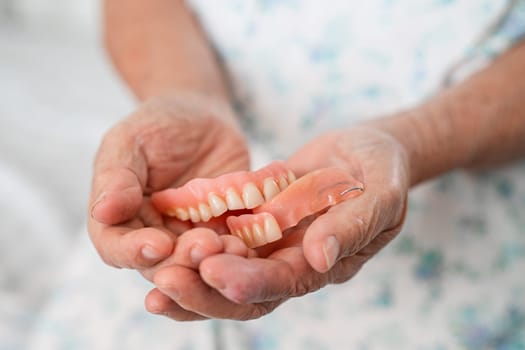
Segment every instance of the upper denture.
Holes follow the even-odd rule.
[[[191,220],[192,222],[207,221],[212,217],[217,217],[223,214],[228,210],[251,209],[260,205],[288,186],[289,182],[294,180],[295,176],[286,168],[282,162],[273,162],[267,166],[254,172],[242,171],[223,175],[213,179],[193,179],[183,186],[178,188],[164,190],[153,194],[151,198],[153,204],[158,210],[166,215],[174,216],[181,220]]]
[[[214,217],[217,217],[221,215],[227,211],[228,209],[226,202],[219,196],[212,192],[211,191],[208,195],[208,202],[210,206],[211,211]]]

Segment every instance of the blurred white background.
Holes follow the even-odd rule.
[[[49,294],[76,237],[85,233],[85,217],[93,157],[103,132],[133,109],[133,101],[113,71],[105,55],[100,38],[100,3],[96,0],[0,0],[0,260],[0,349],[22,349],[32,326],[33,319]]]
[[[53,27],[58,28],[66,26],[70,29],[74,29],[93,33],[97,32],[100,2],[96,0],[0,0],[0,7],[5,17],[23,21],[27,24],[30,23],[47,27]]]

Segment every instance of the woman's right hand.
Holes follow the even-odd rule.
[[[138,110],[111,129],[105,136],[96,156],[88,216],[88,227],[91,239],[103,261],[112,266],[145,270],[171,255],[178,229],[165,223],[161,216],[149,202],[149,193],[170,187],[181,185],[195,177],[214,177],[220,174],[249,169],[249,155],[245,141],[236,123],[234,113],[226,102],[197,95],[179,95],[153,98],[142,105]]]

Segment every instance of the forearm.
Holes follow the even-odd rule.
[[[218,63],[204,33],[183,0],[105,0],[104,13],[106,46],[115,66],[136,96],[141,100],[178,91],[202,94],[225,100],[229,99],[226,83]]]
[[[461,83],[443,92],[414,110],[389,118],[384,119],[376,124],[390,133],[404,145],[409,157],[411,170],[411,181],[413,185],[439,175],[453,169],[463,167],[487,167],[525,156],[525,45],[522,43],[497,59],[493,64]]]

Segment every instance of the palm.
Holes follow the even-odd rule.
[[[325,135],[304,146],[288,160],[288,166],[300,176],[308,172],[324,167],[336,166],[344,169],[357,178],[365,183],[366,188],[371,188],[397,182],[403,183],[403,188],[395,187],[400,192],[391,194],[400,197],[393,199],[386,196],[376,200],[393,201],[398,201],[402,207],[405,200],[403,197],[408,183],[407,174],[403,172],[406,166],[405,161],[399,153],[396,144],[390,137],[376,131],[356,129],[346,133]],[[343,259],[332,269],[326,273],[322,274],[315,271],[307,260],[303,251],[304,235],[308,228],[317,217],[312,216],[286,232],[285,238],[273,244],[262,247],[257,250],[259,257],[276,261],[281,269],[290,271],[290,276],[308,276],[304,279],[298,279],[292,290],[292,296],[301,295],[318,289],[329,283],[336,283],[346,281],[355,275],[364,263],[386,245],[397,234],[399,230],[387,230],[373,239],[352,256]],[[263,312],[267,312],[288,298],[288,296],[276,300],[272,300],[261,304]],[[328,215],[338,211],[337,207],[328,210]],[[236,279],[233,274],[227,278]]]
[[[243,139],[235,129],[221,120],[205,115],[182,115],[174,112],[157,115],[153,115],[142,120],[142,116],[133,116],[127,123],[133,123],[133,128],[139,130],[135,138],[139,144],[148,167],[147,181],[145,192],[157,191],[172,186],[182,185],[190,179],[198,177],[212,177],[224,173],[240,170],[247,170],[249,165],[249,158],[247,149]]]
[[[210,100],[169,97],[150,101],[107,133],[97,155],[91,201],[91,214],[89,220],[89,229],[93,243],[104,261],[110,265],[142,269],[151,266],[170,254],[173,248],[174,235],[185,229],[162,219],[149,203],[149,196],[151,192],[179,185],[194,177],[211,177],[228,172],[247,169],[249,165],[248,153],[243,139],[233,122],[232,112],[227,107],[216,105]],[[147,257],[141,250],[145,247],[153,247],[156,253]]]
[[[346,170],[353,176],[365,184],[365,188],[380,186],[397,181],[407,181],[407,175],[401,171],[406,166],[405,161],[401,158],[395,142],[388,136],[374,130],[354,129],[349,132],[325,135],[306,145],[290,157],[286,164],[299,176],[319,168],[335,166]],[[262,248],[258,251],[260,255],[270,258],[283,258],[282,254],[287,254],[292,251],[297,253],[301,250],[290,250],[289,248],[296,247],[302,249],[302,238],[308,226],[315,218],[311,217],[300,225],[290,229],[286,238],[274,244]]]

